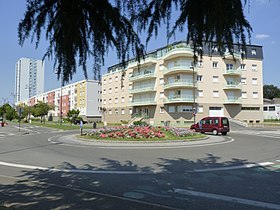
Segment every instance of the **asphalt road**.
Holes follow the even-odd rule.
[[[11,125],[0,129],[0,202],[8,207],[23,209],[280,209],[280,128],[257,128],[251,129],[232,126],[232,130],[227,137],[209,135],[209,139],[198,144],[168,144],[156,146],[150,145],[123,145],[119,146],[111,145],[91,144],[71,139],[69,136],[80,131],[63,132],[50,129],[25,125],[19,132],[17,127]]]

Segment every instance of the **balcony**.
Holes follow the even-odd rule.
[[[156,101],[153,99],[144,99],[142,100],[134,100],[129,103],[130,106],[136,106],[151,105],[156,105]]]
[[[140,60],[140,65],[145,65],[143,64],[149,65],[157,63],[157,54],[155,53],[147,55],[146,54],[145,58]],[[133,68],[138,67],[139,64],[137,60],[133,59],[134,60],[129,61],[128,66],[128,68]]]
[[[225,101],[224,100],[224,104],[241,104],[242,102],[241,98],[239,97],[231,96],[233,97],[227,97]]]
[[[226,76],[241,76],[242,73],[240,68],[236,68],[238,69],[228,69],[224,70],[223,75]]]
[[[141,74],[133,74],[130,78],[129,76],[129,81],[133,82],[136,81],[140,81],[148,79],[156,78],[155,73],[154,71],[147,71]]]
[[[239,82],[228,82],[224,87],[223,89],[226,90],[241,90],[242,88],[242,84]]]
[[[233,52],[233,55],[230,54],[230,52],[225,52],[224,54],[224,58],[227,59],[241,59],[241,53],[237,52]]]
[[[166,60],[171,59],[175,57],[182,56],[193,57],[193,49],[186,45],[181,45],[183,46],[178,45],[177,46],[173,46],[169,48],[167,48],[167,50],[163,56],[163,60]]]
[[[173,95],[175,96],[170,96],[165,99],[164,98],[164,102],[165,104],[178,103],[193,103],[194,101],[194,97],[192,96],[187,96],[177,95]]]
[[[192,88],[196,87],[196,82],[195,80],[193,84],[193,80],[183,80],[179,79],[177,80],[172,80],[165,83],[164,88],[165,89],[181,88]]]
[[[156,91],[154,87],[154,85],[151,85],[147,86],[143,86],[134,88],[130,90],[129,91],[130,94],[141,93],[147,92],[151,92]]]
[[[181,64],[183,65],[177,65],[172,67],[166,68],[166,66],[163,70],[163,74],[166,75],[172,74],[175,73],[196,73],[196,69],[192,68],[194,67],[190,65],[185,65]]]

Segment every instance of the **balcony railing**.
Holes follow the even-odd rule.
[[[151,85],[148,86],[136,87],[130,90],[129,89],[129,93],[134,94],[132,93],[137,93],[142,92],[140,93],[144,92],[148,92],[155,91],[154,84],[153,86]]]
[[[168,47],[166,51],[163,55],[163,59],[165,60],[166,59],[170,59],[174,56],[182,55],[191,57],[192,55],[193,57],[193,49],[191,48],[187,45],[181,44],[183,45],[179,45],[173,46],[169,48]]]
[[[225,101],[223,102],[226,104],[241,104],[242,102],[240,97],[237,97],[233,96],[231,97],[227,97]]]
[[[156,105],[156,101],[153,99],[144,99],[142,100],[134,100],[130,102],[130,106],[135,106],[150,105]]]
[[[168,89],[180,87],[184,87],[191,88],[196,87],[196,83],[197,84],[195,80],[193,83],[193,80],[183,80],[180,79],[176,80],[172,80],[165,83],[164,88],[164,89]]]
[[[157,61],[157,55],[156,53],[152,53],[152,54],[147,55],[146,54],[145,59],[141,59],[140,61],[140,65],[147,64],[156,63]],[[128,64],[128,68],[132,68],[137,67],[139,63],[138,62],[137,60],[133,59],[134,60],[130,60]]]
[[[164,103],[193,103],[194,101],[194,97],[192,96],[187,96],[177,95],[173,95],[175,96],[170,96],[165,99],[164,98]]]
[[[194,67],[190,65],[186,65],[182,64],[180,65],[178,65],[166,68],[166,66],[163,70],[163,74],[165,75],[170,74],[176,72],[191,73],[195,73],[197,72],[196,69],[192,68]]]
[[[240,76],[242,73],[240,68],[236,68],[238,69],[228,69],[224,70],[223,75],[236,75]]]
[[[225,86],[224,84],[224,89],[239,89],[237,90],[242,89],[242,85],[239,81],[239,83],[237,82],[228,82]]]
[[[230,52],[225,52],[224,55],[225,58],[228,59],[233,59],[233,58],[237,59],[241,59],[241,53],[237,52],[233,52],[233,55],[230,54]]]
[[[155,72],[153,71],[146,71],[146,72],[138,74],[133,74],[130,78],[129,76],[129,81],[136,81],[148,79],[157,77],[155,76]]]

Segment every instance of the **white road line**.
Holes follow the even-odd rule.
[[[184,189],[176,188],[175,187],[174,192],[179,194],[193,196],[207,198],[212,199],[225,201],[235,203],[248,205],[258,207],[273,209],[280,209],[280,205],[278,204],[269,203],[258,201],[251,200],[247,199],[222,195],[214,194],[202,192],[193,191]],[[170,192],[172,192],[171,189]]]
[[[44,183],[39,181],[29,180],[27,180],[31,183],[37,184],[41,185],[44,184],[55,187],[68,190],[79,192],[86,193],[94,195],[104,196],[105,197],[117,199],[121,200],[128,201],[144,205],[153,206],[162,209],[177,210],[181,210],[181,209],[174,207],[172,207],[155,203],[150,202],[148,201],[138,200],[131,198],[121,196],[105,193],[93,191],[88,190],[76,187],[73,187],[62,185],[50,183]],[[22,180],[26,181],[25,179],[16,177],[1,175],[0,173],[0,177],[1,177],[18,180]]]
[[[108,171],[104,170],[104,171],[93,170],[71,169],[60,169],[43,167],[30,165],[19,164],[4,162],[0,161],[0,165],[5,166],[17,168],[22,168],[26,169],[39,170],[56,172],[73,173],[80,173],[99,174],[127,174],[131,175],[138,174],[136,175],[143,174],[153,174],[156,172],[154,171]]]
[[[262,167],[271,165],[275,164],[272,162],[265,162],[261,163],[256,163],[240,165],[236,166],[220,167],[216,168],[202,169],[196,169],[188,171],[186,171],[186,173],[191,172],[203,172],[220,171],[233,170],[240,169],[256,167],[262,166]]]

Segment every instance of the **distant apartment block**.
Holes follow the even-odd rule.
[[[44,61],[28,58],[20,58],[18,62],[16,63],[15,68],[15,92],[16,102],[29,98],[42,93],[44,92],[44,73],[45,69],[44,65]]]
[[[101,115],[100,111],[101,107],[101,84],[99,81],[89,80],[83,80],[78,82],[64,86],[61,88],[54,89],[32,97],[18,102],[16,105],[24,104],[28,105],[33,106],[40,101],[47,103],[54,106],[54,110],[49,112],[49,118],[51,115],[55,121],[61,116],[66,117],[69,110],[75,109],[80,111],[80,116],[87,120],[101,120]]]
[[[118,123],[123,120],[128,121],[134,118],[142,119],[153,125],[187,126],[191,123],[200,119],[206,116],[224,116],[243,121],[258,123],[263,122],[263,79],[262,66],[263,54],[261,46],[250,45],[246,46],[246,52],[241,51],[235,46],[234,57],[226,49],[223,57],[218,53],[216,48],[211,49],[211,54],[205,46],[203,58],[193,65],[193,51],[191,47],[184,42],[178,42],[147,54],[144,60],[141,60],[139,67],[135,59],[129,60],[127,66],[124,70],[120,64],[108,68],[108,73],[102,76],[102,94],[103,120],[112,123]]]

